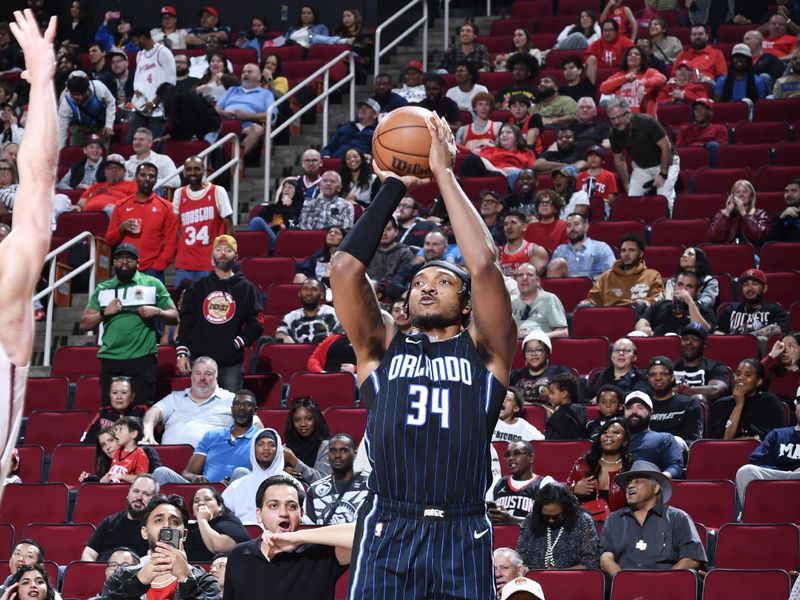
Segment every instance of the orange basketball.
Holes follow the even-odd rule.
[[[410,175],[422,178],[430,177],[429,155],[432,143],[432,139],[427,127],[427,118],[432,112],[420,107],[405,106],[391,111],[378,125],[373,135],[372,150],[373,157],[379,169],[391,171],[401,176]]]

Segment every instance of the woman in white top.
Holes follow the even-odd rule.
[[[339,172],[342,180],[342,186],[341,195],[353,204],[358,204],[365,207],[371,203],[372,198],[377,191],[376,181],[377,177],[372,171],[371,163],[363,153],[355,148],[349,148],[342,159]]]
[[[314,8],[309,5],[302,5],[297,23],[286,31],[284,35],[288,43],[294,43],[308,49],[312,43],[312,36],[319,35],[328,36],[329,32],[326,25],[317,22]]]
[[[210,103],[216,103],[222,96],[225,92],[227,88],[238,84],[238,79],[228,70],[227,61],[222,51],[214,51],[209,58],[209,66],[199,83],[193,90],[207,99]]]
[[[601,32],[598,22],[597,15],[591,10],[583,10],[580,14],[578,22],[574,25],[565,27],[557,38],[557,42],[553,49],[556,50],[574,50],[585,49],[593,42],[600,38]]]
[[[151,29],[151,36],[154,42],[160,43],[173,50],[182,50],[187,48],[186,39],[189,32],[185,29],[177,27],[178,20],[176,10],[171,6],[164,6],[161,10],[161,27]]]
[[[514,30],[512,37],[511,52],[498,54],[495,59],[495,71],[508,71],[507,62],[510,56],[517,53],[529,54],[535,58],[540,65],[544,63],[545,54],[538,49],[531,47],[531,33],[522,27]]]

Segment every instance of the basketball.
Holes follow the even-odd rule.
[[[432,112],[420,107],[407,106],[393,110],[379,123],[373,135],[372,150],[373,158],[380,169],[392,171],[398,175],[411,175],[422,178],[430,177],[429,154],[433,142],[427,127],[427,118]]]

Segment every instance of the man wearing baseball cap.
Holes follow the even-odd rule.
[[[692,122],[681,125],[676,140],[676,147],[707,147],[715,154],[720,144],[728,144],[728,130],[724,124],[711,122],[713,115],[713,100],[701,96],[692,102]]]
[[[57,184],[57,189],[87,189],[95,183],[104,179],[104,173],[102,168],[104,149],[102,137],[93,133],[85,137],[83,150],[84,158],[72,164],[67,172]]]
[[[618,192],[615,174],[605,169],[604,164],[606,149],[601,145],[592,145],[585,151],[585,158],[589,168],[578,173],[576,180],[577,188],[584,191],[590,199],[601,199],[604,204],[604,217],[609,217],[611,206]],[[562,214],[562,219],[568,215]]]
[[[688,445],[703,436],[704,420],[698,399],[678,393],[674,389],[675,385],[674,366],[671,360],[665,356],[655,356],[649,362],[647,372],[653,404],[650,426],[653,431],[672,434],[683,448],[688,449]]]
[[[167,4],[160,9],[161,27],[151,29],[151,36],[154,42],[163,44],[172,50],[182,50],[187,48],[186,39],[189,32],[185,29],[177,27],[178,17],[175,7]]]
[[[719,318],[717,334],[731,334],[735,335],[750,334],[758,337],[764,351],[766,347],[766,341],[774,334],[786,332],[788,324],[788,315],[781,305],[776,303],[764,302],[763,298],[767,289],[767,275],[759,269],[752,268],[744,271],[739,278],[739,285],[743,301],[735,305],[730,305],[723,310]]]
[[[379,103],[373,98],[368,97],[361,100],[357,103],[358,108],[357,119],[343,124],[332,135],[328,143],[322,151],[323,157],[343,157],[349,148],[355,148],[365,154],[371,154],[372,142],[372,137],[376,127],[381,108]]]
[[[701,568],[707,561],[707,556],[691,517],[686,512],[668,505],[672,492],[672,481],[662,473],[656,465],[644,460],[636,459],[630,470],[616,476],[618,486],[626,490],[627,506],[612,513],[605,522],[600,539],[600,565],[604,572],[612,577],[623,569],[647,569],[660,570]]]
[[[681,446],[672,434],[652,431],[649,427],[653,412],[653,403],[649,395],[641,391],[634,391],[625,396],[624,417],[630,433],[630,452],[636,460],[647,460],[656,465],[665,476],[671,479],[683,477],[684,461]]]
[[[109,214],[115,205],[138,191],[136,181],[125,180],[125,160],[120,154],[109,154],[103,162],[104,181],[99,181],[85,190],[78,201],[78,206],[84,211],[108,210]]]
[[[500,600],[546,600],[541,585],[536,581],[523,577],[518,577],[505,585],[500,596]]]
[[[676,383],[675,391],[686,395],[695,397],[698,401],[707,406],[730,392],[730,376],[728,367],[720,362],[704,356],[704,350],[709,334],[699,325],[689,324],[681,330],[681,356],[674,366],[674,372]]]
[[[207,5],[202,7],[197,11],[200,18],[200,27],[191,28],[186,38],[186,44],[188,48],[203,48],[208,42],[209,38],[214,38],[221,46],[226,46],[229,40],[230,32],[230,28],[226,26],[219,26],[219,11],[213,6]]]
[[[717,99],[724,102],[737,101],[747,99],[754,102],[765,97],[769,92],[762,78],[754,75],[753,68],[752,53],[747,44],[740,43],[733,46],[728,73],[717,79],[715,93]],[[749,83],[752,78],[754,86]]]
[[[402,72],[402,85],[398,88],[392,89],[392,92],[397,94],[407,100],[408,103],[418,103],[425,99],[426,95],[423,80],[425,72],[421,62],[416,60],[410,61]]]

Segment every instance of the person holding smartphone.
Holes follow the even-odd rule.
[[[157,599],[162,600],[219,600],[221,596],[219,583],[215,577],[198,567],[189,564],[183,545],[188,514],[182,496],[173,494],[168,496],[159,494],[152,497],[143,514],[141,536],[148,541],[149,552],[140,564],[119,569],[106,580],[99,598],[119,600]]]

